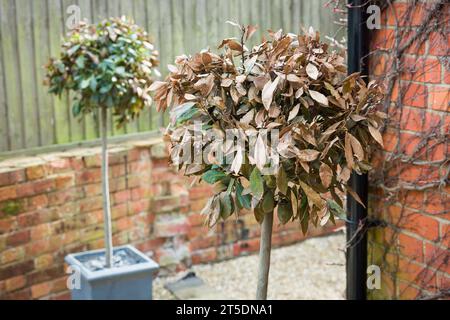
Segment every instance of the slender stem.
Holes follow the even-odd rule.
[[[266,214],[263,221],[261,228],[260,252],[259,255],[259,265],[258,278],[256,300],[267,300],[268,279],[269,275],[270,263],[271,245],[272,239],[273,217],[273,211]]]
[[[104,224],[105,254],[105,268],[112,268],[113,249],[112,240],[111,214],[110,207],[109,180],[108,173],[109,166],[108,165],[107,138],[107,130],[108,126],[107,117],[107,107],[101,107],[101,128],[102,150],[102,184],[103,202]]]

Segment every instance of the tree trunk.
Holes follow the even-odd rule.
[[[107,140],[107,130],[108,126],[107,121],[107,113],[108,111],[106,107],[101,107],[101,129],[102,151],[102,186],[103,202],[104,224],[105,255],[105,268],[112,268],[113,252],[112,237],[111,216],[110,205],[109,182],[109,167],[108,163]]]
[[[272,238],[273,216],[273,211],[266,214],[263,221],[261,228],[260,250],[259,257],[259,265],[258,278],[256,300],[266,300],[267,298],[268,280],[270,265],[271,244]]]

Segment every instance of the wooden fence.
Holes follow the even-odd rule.
[[[184,53],[193,53],[209,46],[215,48],[221,38],[238,35],[235,28],[224,22],[228,20],[237,21],[243,24],[254,24],[260,26],[258,40],[266,29],[276,30],[280,28],[290,32],[300,32],[300,26],[311,26],[320,30],[322,34],[335,36],[339,29],[333,22],[336,18],[332,15],[331,10],[322,7],[329,0],[0,0],[0,154],[4,155],[20,150],[92,140],[98,138],[98,122],[95,116],[86,116],[80,121],[71,115],[70,96],[66,96],[61,99],[52,97],[42,83],[44,72],[42,67],[50,56],[58,55],[62,35],[67,32],[66,19],[70,16],[67,12],[67,8],[72,5],[78,5],[81,10],[81,17],[91,22],[110,16],[130,16],[140,25],[146,29],[154,39],[161,56],[161,71],[164,75],[167,64],[172,62],[175,56]],[[146,110],[139,119],[119,131],[111,125],[110,134],[114,136],[153,131],[158,128],[158,117],[153,110]]]

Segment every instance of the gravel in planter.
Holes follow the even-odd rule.
[[[305,299],[344,299],[346,278],[345,269],[345,236],[342,232],[329,236],[309,239],[291,246],[273,249],[272,253],[268,295],[268,299],[286,300]],[[258,262],[257,255],[252,255],[217,263],[193,266],[192,270],[202,279],[213,288],[226,294],[229,299],[254,299],[256,290],[257,266]],[[174,277],[159,277],[154,280],[153,295],[154,299],[175,299],[173,295],[163,287],[165,283],[174,281],[180,277],[179,275]]]

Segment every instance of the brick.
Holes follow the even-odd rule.
[[[427,160],[440,162],[445,161],[447,154],[446,146],[444,141],[442,141],[434,139],[430,139],[427,144]]]
[[[90,169],[83,172],[79,173],[76,174],[76,184],[79,185],[89,184],[101,182],[101,170],[99,169]]]
[[[185,215],[163,215],[162,216],[158,216],[154,224],[154,233],[156,237],[170,237],[178,235],[187,234],[189,227],[189,223]]]
[[[192,254],[192,263],[195,264],[206,263],[211,262],[217,259],[217,250],[214,248],[209,248],[204,250],[198,251]]]
[[[450,204],[450,195],[447,195],[438,191],[429,191],[431,192],[427,192],[427,195],[425,205],[422,209],[427,213],[432,214],[442,218],[444,217],[443,214],[447,211]]]
[[[425,146],[421,146],[422,138],[419,134],[404,133],[400,133],[400,149],[399,151],[409,156],[422,154],[425,159],[425,155],[424,150]]]
[[[69,291],[65,291],[67,292],[62,292],[51,296],[51,300],[57,300],[64,301],[71,300],[71,295]]]
[[[396,26],[398,22],[398,26],[419,26],[423,24],[424,18],[427,12],[424,4],[418,3],[415,10],[410,10],[410,4],[406,3],[396,2],[383,11],[382,18],[382,22],[390,26]]]
[[[36,166],[30,167],[26,169],[26,176],[28,180],[35,180],[40,179],[44,177],[46,173],[45,166],[43,165],[40,165]]]
[[[422,57],[418,58],[407,56],[402,59],[403,71],[401,74],[401,79],[404,80],[420,82],[433,83],[437,84],[441,82],[442,67],[441,63],[439,59],[434,57],[428,58],[424,58]]]
[[[450,223],[446,224],[447,223],[441,223],[440,228],[441,240],[441,244],[447,248],[450,248]]]
[[[28,182],[30,183],[26,183],[18,185],[16,189],[17,193],[17,195],[19,198],[32,196],[36,194],[35,193],[34,182]]]
[[[52,293],[59,293],[67,290],[67,278],[68,277],[64,276],[52,281]]]
[[[409,83],[402,86],[403,98],[402,102],[404,105],[422,108],[426,108],[427,106],[427,88],[425,85],[421,85],[413,83]]]
[[[447,33],[445,33],[431,32],[429,38],[429,54],[433,55],[442,56],[448,56],[449,54],[450,42],[450,36],[447,31]]]
[[[214,247],[218,245],[219,245],[218,238],[216,235],[212,235],[214,236],[209,236],[197,238],[193,239],[189,241],[189,247],[192,252],[194,252],[203,249]]]
[[[393,47],[395,38],[395,31],[391,29],[382,29],[380,30],[376,30],[371,40],[371,48],[372,50],[383,49],[389,49]]]
[[[450,254],[448,248],[446,249],[440,247],[426,242],[425,247],[425,262],[427,266],[446,273],[450,275]]]
[[[50,223],[46,223],[31,228],[31,238],[33,241],[43,239],[48,237],[51,235],[52,231]]]
[[[402,167],[402,169],[400,173],[400,179],[406,182],[418,183],[416,182],[420,180],[421,180],[424,175],[424,171],[422,167],[421,166],[413,165],[407,165]]]
[[[8,200],[15,199],[17,196],[16,187],[14,186],[6,186],[8,187],[4,187],[0,188],[0,202]]]
[[[128,215],[128,206],[125,202],[125,204],[121,204],[113,207],[111,209],[111,213],[112,219],[116,219],[124,217]]]
[[[83,186],[84,193],[87,195],[94,196],[102,194],[102,188],[101,184],[91,184]],[[112,193],[112,185],[110,185],[110,190]]]
[[[32,298],[35,299],[39,299],[51,293],[52,287],[50,282],[43,282],[45,283],[38,284],[31,287]]]
[[[66,174],[60,174],[56,176],[55,177],[55,185],[57,190],[63,190],[71,187],[75,185],[75,174],[73,173],[68,173]]]
[[[30,198],[29,201],[31,209],[40,209],[44,208],[48,206],[48,199],[47,195],[43,194],[41,195],[40,195]]]
[[[129,184],[125,178],[126,177],[120,177],[122,178],[117,178],[110,181],[110,191],[111,193],[124,190],[126,189],[130,189],[135,188]]]
[[[399,284],[399,299],[402,300],[415,300],[419,298],[421,294],[421,290],[417,289],[418,288],[413,287],[411,283],[407,283],[401,282]]]
[[[405,206],[412,209],[421,209],[424,205],[424,192],[420,191],[404,191],[399,194],[399,201]]]
[[[7,279],[5,282],[5,288],[7,292],[15,291],[21,289],[25,287],[27,283],[27,280],[25,276],[24,275],[20,275],[15,277]]]
[[[53,191],[55,188],[55,180],[53,179],[45,179],[47,180],[43,180],[35,182],[34,181],[33,187],[35,194],[39,194],[46,193]]]
[[[26,256],[28,257],[32,257],[49,252],[51,247],[50,241],[47,237],[46,239],[37,240],[33,241],[26,246]]]
[[[5,299],[12,300],[31,300],[31,292],[30,288],[26,288],[21,290],[12,292],[6,295],[5,298]]]
[[[136,201],[130,202],[129,203],[129,209],[130,207],[129,213],[131,214],[135,214],[144,212],[148,212],[150,208],[150,200],[148,199],[144,199]]]
[[[21,262],[20,262],[9,266],[0,268],[0,281],[10,278],[26,274],[33,270],[34,266],[33,260],[29,260]]]
[[[50,207],[64,205],[62,204],[68,203],[74,201],[77,197],[77,190],[75,189],[67,189],[69,190],[64,190],[55,192],[50,194],[48,194],[48,203]]]
[[[440,111],[448,112],[450,109],[450,89],[446,87],[440,86],[432,86],[429,90],[428,103],[431,108],[435,110]]]
[[[414,260],[418,262],[423,262],[423,241],[417,239],[402,233],[398,234],[399,248],[402,254],[410,259]]]
[[[124,165],[114,165],[109,168],[109,171],[110,177],[115,178],[122,177],[120,176],[125,176],[126,171]]]
[[[439,225],[438,221],[433,218],[423,215],[419,213],[415,213],[409,212],[406,216],[404,222],[400,226],[405,229],[410,231],[426,239],[433,241],[437,241],[439,238]]]
[[[113,200],[114,204],[120,204],[126,202],[130,199],[130,191],[128,190],[122,190],[124,191],[120,191],[113,194]]]
[[[29,285],[34,285],[39,284],[45,282],[50,282],[55,279],[65,275],[64,270],[64,266],[62,263],[62,257],[63,257],[71,252],[75,253],[76,252],[80,252],[85,250],[87,246],[83,246],[80,250],[81,245],[80,247],[74,247],[69,250],[71,251],[64,251],[60,259],[61,263],[55,265],[50,268],[43,270],[35,270],[27,275]]]
[[[102,198],[101,196],[96,196],[94,197],[86,198],[80,201],[80,212],[85,212],[94,211],[102,208],[103,207]]]
[[[6,239],[6,244],[9,246],[13,247],[21,245],[26,243],[30,241],[30,231],[28,230],[22,230],[8,235]]]
[[[391,130],[386,130],[383,134],[384,150],[389,151],[387,152],[392,152],[397,149],[396,148],[398,144],[399,138],[398,140],[398,135],[395,131]]]
[[[100,154],[95,154],[97,155],[91,155],[83,157],[83,160],[85,167],[90,168],[96,168],[101,167],[102,160]]]
[[[135,188],[131,190],[131,200],[135,201],[137,200],[141,200],[141,199],[150,197],[150,193],[149,189],[145,188]]]
[[[1,253],[0,254],[0,264],[5,265],[3,264],[8,264],[14,262],[22,261],[23,260],[25,256],[25,252],[24,247],[15,247],[6,250]]]
[[[53,256],[52,254],[44,254],[34,259],[34,262],[35,270],[41,270],[46,269],[51,266],[54,263]]]
[[[188,220],[190,226],[199,226],[203,225],[205,221],[205,217],[202,215],[198,213],[193,213],[187,216]]]
[[[190,207],[192,212],[201,212],[208,202],[208,198],[204,198],[204,199],[195,200],[190,202]]]
[[[17,184],[25,181],[25,170],[23,169],[10,169],[12,170],[0,171],[0,187],[4,186]]]
[[[113,222],[113,224],[115,231],[123,231],[128,229],[132,226],[132,222],[130,218],[128,217],[123,217]]]

